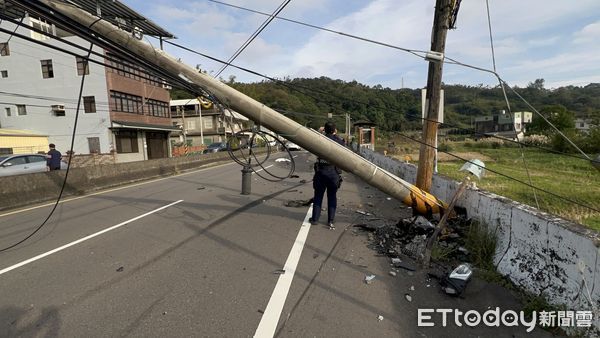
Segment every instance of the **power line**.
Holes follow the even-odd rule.
[[[278,15],[277,19],[293,23],[312,28],[347,37],[374,44],[399,50],[410,53],[420,58],[424,58],[424,56],[417,53],[427,54],[427,51],[405,48],[382,42],[370,39],[331,29],[287,18],[279,16]],[[206,0],[208,1],[230,7],[258,14],[263,15],[269,16],[270,14],[256,10],[244,7],[223,2],[215,0]]]
[[[486,0],[486,4],[488,24],[490,44],[491,48],[492,60],[494,72],[497,72],[496,65],[494,47],[492,29],[490,13],[489,6],[489,2],[490,1]],[[533,183],[531,177],[525,157],[524,152],[523,145],[519,144],[520,153],[523,164],[529,183],[531,184]],[[504,85],[501,81],[499,83],[502,90],[506,105],[512,121],[514,121],[514,118]],[[536,205],[539,210],[540,208],[536,190],[532,189],[533,194]],[[515,134],[515,137],[518,141],[518,134],[514,122],[510,124]],[[522,121],[525,118],[523,112]]]
[[[533,185],[526,182],[483,166],[454,154],[450,152],[441,150],[433,145],[427,143],[417,139],[401,133],[398,134],[403,137],[411,140],[420,144],[436,149],[440,152],[445,153],[453,157],[458,159],[472,164],[476,166],[501,176],[522,184],[537,190],[548,194],[563,200],[588,209],[600,213],[600,209],[597,209],[593,207],[579,202],[563,196]]]
[[[263,22],[257,29],[236,51],[221,68],[214,77],[216,78],[244,51],[250,44],[272,21],[290,2],[292,0],[284,0],[284,2],[270,15],[268,19]]]
[[[298,88],[304,89],[308,91],[339,98],[339,99],[356,103],[367,106],[373,106],[372,104],[351,98],[341,96],[334,93],[330,93],[309,87],[294,83],[289,83],[244,67],[238,66],[234,64],[230,64],[230,66],[240,70],[263,78],[275,82],[309,97],[310,97],[319,102],[323,102],[323,100],[299,90]],[[449,123],[436,121],[424,117],[416,116],[407,116],[409,119],[412,118],[419,120],[432,122],[436,123],[460,130],[468,131],[470,134],[494,138],[504,141],[522,145],[531,148],[537,148],[544,151],[571,157],[577,159],[589,161],[592,163],[600,163],[600,161],[592,160],[578,156],[535,145],[529,144],[495,135],[487,134],[464,128]],[[219,63],[225,63],[225,61],[195,50],[189,48],[171,41],[164,41],[168,44]],[[382,108],[388,108],[376,105],[373,107]],[[486,71],[493,73],[493,71],[482,69]],[[475,66],[467,66],[471,67]]]

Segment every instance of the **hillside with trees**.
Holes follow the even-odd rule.
[[[385,88],[379,85],[369,86],[353,81],[349,82],[321,77],[319,78],[304,78],[286,79],[279,81],[264,81],[253,83],[240,83],[231,78],[227,83],[238,90],[274,109],[278,110],[302,124],[315,128],[323,124],[329,113],[339,119],[339,123],[343,125],[343,114],[349,113],[354,121],[367,120],[374,122],[384,131],[388,132],[421,129],[421,89],[395,89]],[[534,107],[551,117],[551,112],[557,109],[562,112],[560,116],[572,120],[576,117],[585,117],[600,120],[600,83],[592,83],[582,87],[572,86],[549,89],[544,88],[544,79],[537,79],[524,88],[514,87],[517,92]],[[503,93],[500,87],[455,85],[444,84],[445,96],[445,121],[447,125],[470,129],[472,121],[476,116],[491,115],[507,109]],[[512,111],[529,111],[533,110],[527,104],[507,89],[507,93]],[[186,98],[190,95],[180,90],[174,90],[172,94],[173,98]],[[538,132],[551,136],[552,130],[538,127]],[[533,124],[541,127],[543,121],[535,115]],[[565,123],[564,127],[574,134],[573,124]]]

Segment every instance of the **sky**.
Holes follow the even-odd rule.
[[[600,81],[600,1],[596,0],[489,0],[491,22],[497,73],[510,85],[524,86],[538,78],[544,78],[547,89],[568,85],[581,86]],[[421,58],[406,52],[275,19],[233,63],[271,77],[327,77],[392,88],[417,88],[426,86],[428,63]],[[281,12],[279,16],[299,21],[413,50],[429,51],[435,0],[292,0]],[[226,61],[262,23],[268,17],[204,0],[122,0],[129,6],[176,36],[175,43]],[[445,55],[460,62],[487,69],[493,68],[485,0],[462,0],[455,29],[448,32]],[[495,86],[498,82],[492,74],[456,65],[444,64],[443,83],[452,84]],[[220,64],[166,44],[163,49],[188,65],[197,66],[213,75],[221,68]],[[284,0],[222,0],[225,2],[269,13],[273,12]],[[229,67],[220,76],[226,80],[232,75],[240,82],[257,82],[263,78]]]

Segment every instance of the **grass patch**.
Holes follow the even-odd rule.
[[[529,171],[533,185],[543,189],[600,210],[600,173],[587,161],[561,155],[543,152],[538,149],[524,148],[524,155]],[[596,230],[600,230],[600,213],[594,211],[538,190],[537,195],[540,209],[545,211],[585,225]],[[498,174],[487,171],[485,177],[476,183],[480,188],[537,208],[532,188]],[[529,183],[519,148],[501,148],[496,149],[478,148],[478,152],[492,159],[492,161],[486,161],[487,168]],[[440,173],[458,180],[464,178],[464,173],[457,170],[464,164],[459,160],[453,161],[440,162],[437,167]],[[468,150],[464,143],[457,143],[452,146],[456,152]]]

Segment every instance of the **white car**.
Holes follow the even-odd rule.
[[[292,142],[289,141],[285,143],[285,144],[288,150],[292,151],[293,150],[297,150],[299,151],[303,149],[298,145]]]
[[[17,154],[15,155],[0,155],[0,176],[8,176],[32,173],[43,172],[47,172],[46,155],[42,154]],[[65,162],[61,161],[61,169],[66,169],[68,165]]]

